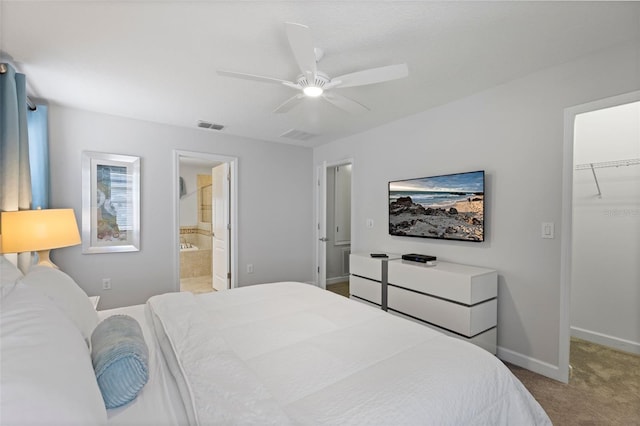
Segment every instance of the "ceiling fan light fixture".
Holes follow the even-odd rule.
[[[304,94],[309,97],[317,97],[323,94],[323,89],[322,87],[314,86],[308,86],[303,89]]]

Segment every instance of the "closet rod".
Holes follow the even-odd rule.
[[[28,95],[26,97],[26,102],[28,107],[31,111],[35,111],[37,108],[36,104],[30,99]],[[0,63],[0,74],[4,74],[8,71],[7,64],[5,63]]]
[[[614,167],[627,166],[636,165],[640,165],[640,158],[636,159],[630,159],[613,161],[593,163],[581,164],[575,166],[575,170],[582,170],[599,168]]]

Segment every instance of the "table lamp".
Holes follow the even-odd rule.
[[[79,232],[73,209],[44,209],[40,210],[28,210],[0,213],[1,230],[0,253],[38,252],[38,265],[43,265],[59,269],[49,258],[51,249],[76,245],[81,243]]]

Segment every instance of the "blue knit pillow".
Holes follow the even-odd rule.
[[[98,384],[104,400],[106,408],[113,408],[121,406],[135,399],[148,380],[148,351],[140,325],[134,318],[126,315],[115,315],[105,319],[96,327],[91,336],[92,356],[92,361]]]

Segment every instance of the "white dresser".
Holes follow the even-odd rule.
[[[350,278],[349,283],[350,297],[356,300],[373,305],[378,307],[382,307],[383,288],[383,273],[385,273],[384,263],[388,264],[388,260],[400,259],[401,255],[387,254],[389,258],[372,258],[370,254],[352,253],[350,256]]]
[[[390,255],[388,259],[372,258],[367,254],[353,253],[350,259],[350,294],[352,299],[368,303],[386,310],[392,313],[434,328],[446,334],[466,340],[496,354],[497,336],[497,272],[490,269],[439,261],[433,265],[401,260],[399,255]]]

